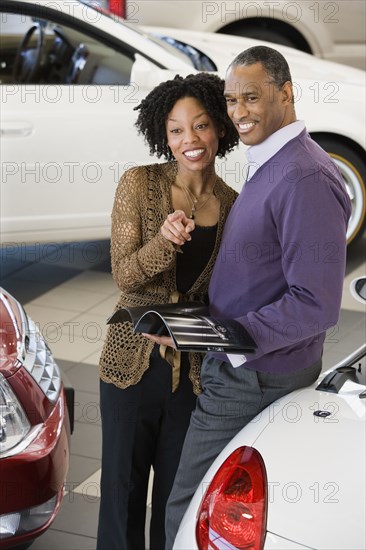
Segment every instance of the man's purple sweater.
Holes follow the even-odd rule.
[[[290,141],[256,171],[253,177],[245,184],[228,217],[209,289],[211,313],[218,318],[234,319],[242,324],[258,343],[258,350],[254,355],[247,355],[245,366],[260,371],[284,373],[308,367],[320,359],[326,331],[338,323],[346,259],[346,229],[351,210],[351,205],[341,175],[332,160],[311,138],[305,129],[299,135]],[[334,327],[333,338],[338,330]]]

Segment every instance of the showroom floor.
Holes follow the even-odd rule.
[[[71,443],[71,459],[65,494],[60,512],[51,528],[32,545],[33,550],[80,550],[95,549],[99,500],[99,488],[101,441],[98,384],[98,361],[103,342],[106,318],[113,310],[118,294],[110,273],[109,241],[64,244],[46,243],[30,246],[10,244],[2,248],[2,285],[24,305],[27,312],[38,324],[61,368],[75,388],[75,428]],[[364,254],[366,237],[349,253],[340,321],[337,327],[330,332],[326,341],[324,360],[324,369],[336,363],[365,340],[366,325],[363,306],[351,298],[348,289],[349,282],[356,276],[365,273]],[[150,496],[146,506],[149,517]]]

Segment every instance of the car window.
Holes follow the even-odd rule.
[[[21,14],[1,13],[1,25],[2,35],[0,45],[0,78],[2,84],[16,84],[29,82],[39,84],[77,84],[120,85],[129,84],[134,57],[132,51],[118,51],[106,45],[83,32],[51,20],[32,18]]]

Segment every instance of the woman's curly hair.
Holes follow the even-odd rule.
[[[202,72],[203,73],[192,74],[184,78],[176,74],[174,79],[163,82],[154,88],[134,110],[140,110],[136,123],[139,134],[143,134],[152,154],[156,154],[159,159],[162,155],[169,161],[174,159],[167,142],[166,128],[165,123],[169,114],[178,100],[187,97],[195,98],[201,103],[214,123],[218,131],[225,130],[224,136],[219,138],[219,142],[217,155],[222,158],[238,144],[238,134],[233,124],[227,114],[226,103],[224,96],[224,81],[216,75]]]

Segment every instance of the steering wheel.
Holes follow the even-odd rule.
[[[39,69],[41,63],[44,40],[44,34],[43,29],[39,23],[35,23],[25,34],[19,46],[16,56],[13,71],[13,80],[17,83],[29,83],[33,81]],[[29,44],[34,33],[37,33],[37,43],[35,48],[28,48]]]

